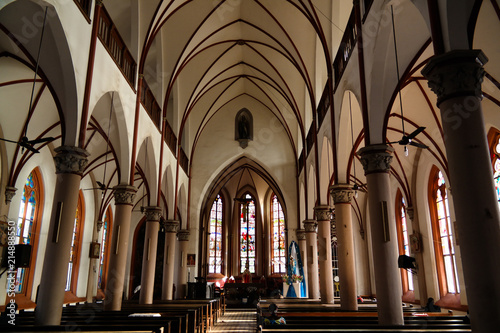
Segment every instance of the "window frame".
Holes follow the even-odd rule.
[[[398,242],[398,247],[399,255],[406,255],[410,256],[411,252],[409,237],[410,237],[408,230],[407,206],[405,205],[404,198],[399,188],[396,195],[395,210],[396,222]],[[414,292],[414,282],[413,277],[411,272],[401,267],[401,277],[402,283],[403,293]],[[404,210],[405,214],[406,231],[403,228],[403,219],[402,210]],[[405,241],[406,239],[408,249],[408,253],[405,252]],[[412,280],[413,289],[410,289],[410,277]],[[404,233],[406,232],[406,237],[405,237]]]
[[[224,211],[225,207],[225,201],[223,196],[220,192],[216,197],[213,202],[209,213],[208,222],[207,248],[207,274],[210,276],[224,274],[225,268],[224,254],[225,252],[225,244],[224,240],[225,236],[225,215]],[[210,251],[211,221],[212,223],[211,215],[215,205],[218,198],[221,203],[221,231],[220,247],[221,251],[220,258],[221,263],[220,266],[220,273],[216,272],[216,268],[211,274],[210,269]],[[217,247],[217,240],[215,240],[216,244]],[[216,260],[218,255],[215,255]]]
[[[287,236],[285,230],[287,229],[286,222],[285,213],[282,205],[277,195],[273,192],[270,198],[270,234],[269,232],[270,240],[270,257],[271,275],[276,275],[285,274],[287,270],[286,268],[287,264]],[[284,237],[283,241],[284,245],[284,256],[279,255],[279,259],[283,258],[285,264],[280,266],[280,268],[283,266],[284,271],[275,271],[275,267],[274,262],[275,258],[274,251],[274,242],[275,244],[274,230],[276,222],[274,214],[274,205],[275,199],[279,206],[278,215],[278,224],[280,224],[280,218],[282,215],[282,221]],[[280,228],[278,225],[278,231]]]
[[[247,195],[250,196],[254,204],[255,210],[255,223],[254,246],[254,254],[255,252],[254,261],[254,271],[253,273],[249,266],[249,269],[252,275],[257,274],[257,269],[258,265],[257,260],[258,256],[257,251],[257,236],[258,232],[257,231],[258,227],[257,210],[258,209],[257,202],[254,196],[250,192],[245,192],[241,197],[242,201],[247,199]],[[241,219],[242,211],[242,206],[248,204],[248,203],[239,202],[238,207],[238,273],[243,274],[245,269],[242,269],[241,243],[241,231],[242,225],[241,227],[242,217]],[[247,221],[247,235],[248,233],[248,220]],[[247,263],[250,257],[247,254]],[[247,246],[248,244],[248,237],[247,239]]]
[[[69,263],[73,264],[71,275],[71,280],[69,283],[69,289],[64,291],[69,292],[76,295],[77,284],[78,280],[80,259],[81,253],[81,249],[83,234],[83,229],[85,214],[85,204],[82,190],[80,190],[78,197],[77,210],[75,213],[75,223],[77,223],[76,227],[73,232],[72,238],[75,237],[75,242],[73,246],[75,247],[73,256],[74,260],[71,262],[71,255],[68,262],[68,271],[69,269]],[[75,234],[77,236],[73,236]]]
[[[456,237],[455,233],[452,227],[449,208],[447,212],[446,211],[448,221],[447,222],[450,227],[448,233],[448,240],[450,248],[450,253],[453,248],[453,252],[450,256],[454,265],[454,270],[452,271],[456,292],[450,292],[448,289],[448,278],[445,266],[445,260],[442,248],[441,234],[439,227],[439,219],[437,206],[436,202],[437,198],[437,192],[438,188],[446,194],[447,194],[446,181],[440,186],[437,185],[440,170],[434,165],[433,166],[429,178],[428,193],[431,222],[432,231],[434,243],[434,250],[435,254],[439,288],[441,297],[448,295],[446,294],[459,295],[460,293],[460,283],[458,275],[458,271],[456,253],[453,242],[450,238]],[[441,195],[444,201],[445,196]],[[447,204],[445,207],[449,207]]]
[[[107,275],[107,271],[109,262],[109,258],[110,246],[105,246],[112,244],[109,242],[112,234],[112,229],[113,221],[112,210],[110,206],[108,206],[104,219],[102,227],[102,233],[100,238],[101,240],[101,245],[99,263],[98,284],[98,290],[104,291],[106,286]],[[107,229],[106,240],[103,242],[104,231],[106,226],[107,223]],[[104,260],[101,258],[104,257]],[[99,284],[100,279],[100,286]]]

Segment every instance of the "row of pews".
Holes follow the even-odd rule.
[[[257,310],[258,318],[257,332],[367,332],[408,333],[450,332],[457,333],[472,332],[467,316],[445,313],[429,313],[420,308],[404,306],[404,326],[386,326],[378,324],[376,304],[359,305],[359,311],[341,311],[338,305],[330,305],[322,304],[315,300],[289,300],[272,299],[259,302]],[[286,324],[277,324],[263,320],[269,317],[268,307],[272,302],[279,307],[275,318],[284,317]]]
[[[164,333],[204,333],[210,330],[224,313],[225,309],[223,299],[210,299],[157,301],[149,305],[141,305],[131,301],[124,301],[121,311],[105,311],[102,303],[88,303],[71,305],[63,308],[61,325],[35,326],[35,313],[31,311],[20,311],[15,318],[15,326],[8,323],[0,323],[0,332],[65,332],[69,331],[88,332]]]

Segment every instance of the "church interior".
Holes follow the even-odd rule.
[[[352,313],[352,326],[365,333],[378,326],[398,333],[413,325],[409,313],[426,314],[425,329],[449,329],[441,322],[461,314],[468,325],[446,322],[459,332],[496,332],[500,326],[500,267],[496,255],[500,250],[500,0],[72,0],[6,0],[0,2],[0,307],[6,326],[15,317],[18,331],[42,331],[45,325],[55,328],[81,309],[95,309],[122,319],[131,312],[167,312],[204,304],[184,325],[187,331],[215,330],[229,308],[258,311],[252,333],[273,302],[286,325],[261,324],[261,333],[305,324],[313,313],[325,313],[310,331],[325,332],[339,323],[329,322],[340,313]],[[129,331],[155,331],[156,318],[144,325],[131,321]],[[107,322],[105,331],[123,331],[124,322],[115,329]],[[364,315],[374,317],[373,322],[359,324]]]

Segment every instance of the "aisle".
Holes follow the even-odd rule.
[[[256,332],[256,309],[227,309],[225,313],[218,322],[209,333],[220,332]]]

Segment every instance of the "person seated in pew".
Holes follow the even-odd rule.
[[[424,308],[425,311],[430,312],[441,312],[441,308],[438,306],[434,304],[434,299],[431,297],[429,297],[426,305]]]
[[[263,317],[264,317],[263,323],[268,325],[271,324],[286,324],[286,322],[284,318],[277,315],[278,307],[275,303],[271,303],[268,308],[268,312],[267,313],[263,313]]]

